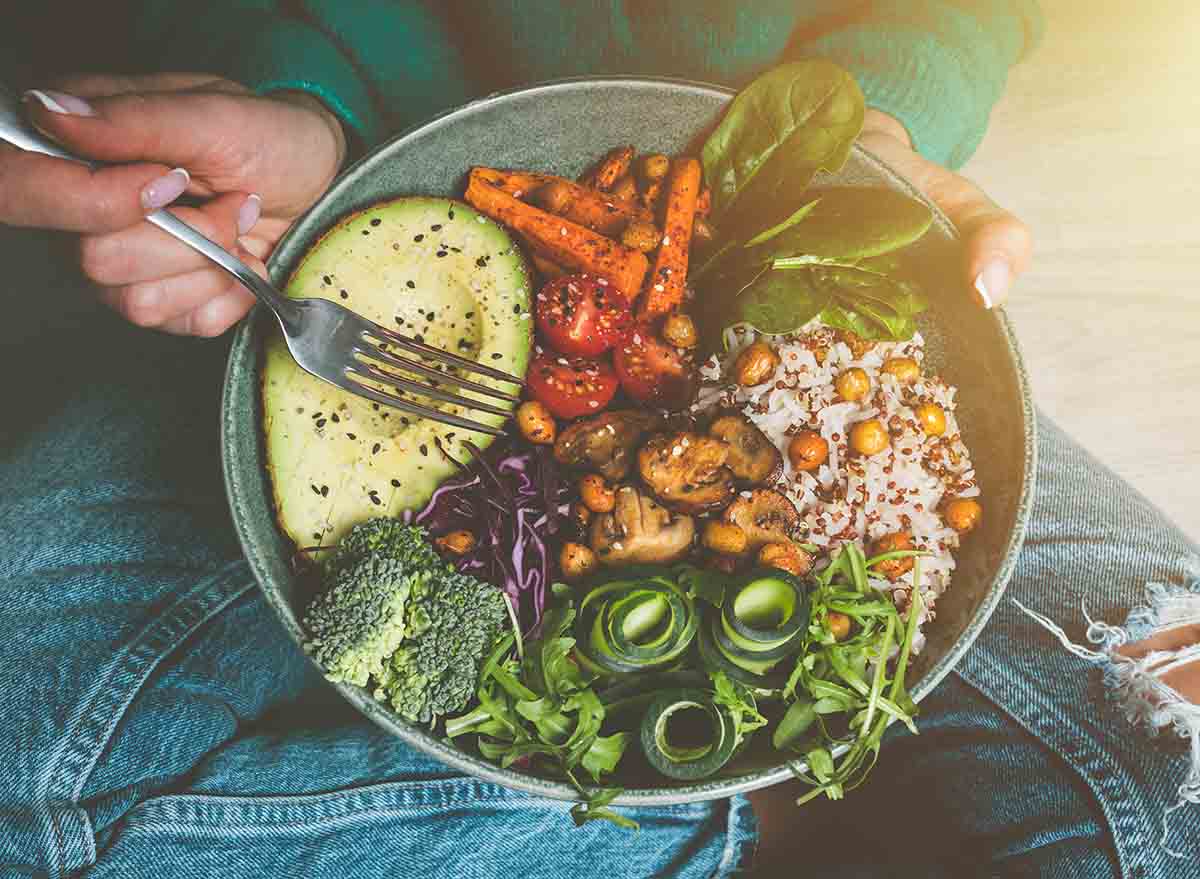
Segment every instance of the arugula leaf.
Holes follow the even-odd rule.
[[[705,178],[713,192],[712,220],[717,229],[744,230],[746,239],[787,219],[817,170],[840,170],[861,128],[865,110],[863,95],[852,75],[831,62],[813,58],[778,66],[751,83],[736,96],[703,147],[701,155]]]
[[[694,599],[701,599],[718,608],[722,605],[729,578],[723,573],[709,569],[704,569],[688,564],[680,564],[672,570],[678,584],[686,588],[688,596]]]
[[[606,807],[622,793],[623,789],[601,789],[591,793],[585,801],[574,806],[571,810],[571,815],[577,828],[591,821],[596,820],[607,820],[623,828],[636,830],[640,827],[636,822]]]
[[[754,731],[766,725],[768,721],[758,710],[754,697],[746,688],[732,680],[723,671],[716,671],[710,674],[714,690],[713,703],[725,707],[733,718],[737,737],[739,743]]]

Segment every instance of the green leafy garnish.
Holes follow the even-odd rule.
[[[900,721],[915,733],[916,708],[903,683],[922,606],[919,587],[914,586],[906,620],[902,618],[891,599],[873,588],[869,579],[870,569],[886,557],[867,559],[858,545],[849,542],[829,566],[816,577],[811,622],[805,647],[782,693],[789,707],[773,736],[775,746],[802,755],[806,769],[793,762],[795,775],[813,788],[798,800],[799,804],[822,794],[836,800],[862,782],[876,762],[884,731],[891,722]],[[833,639],[826,620],[829,613],[843,613],[853,620],[852,633],[843,641]],[[920,583],[919,558],[914,568],[914,584]],[[894,650],[897,656],[892,672],[887,671]],[[907,557],[926,554],[910,550]]]
[[[516,635],[508,634],[483,663],[477,695],[479,705],[467,714],[446,720],[445,731],[450,739],[474,733],[480,754],[505,768],[520,760],[530,760],[570,781],[585,800],[571,811],[577,825],[592,820],[608,820],[625,827],[637,825],[607,807],[622,790],[615,788],[588,790],[578,779],[576,772],[581,766],[595,784],[615,770],[629,741],[625,731],[600,736],[606,710],[591,686],[593,677],[579,667],[571,656],[576,640],[568,635],[576,614],[569,602],[549,609],[541,622],[541,636],[525,645],[523,659],[515,656]]]

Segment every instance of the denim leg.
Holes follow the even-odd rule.
[[[597,822],[575,831],[564,804],[526,796],[455,774],[363,720],[328,687],[286,637],[246,571],[228,518],[220,475],[217,415],[226,344],[176,339],[127,327],[100,307],[70,268],[70,242],[34,233],[0,229],[0,300],[16,314],[0,328],[0,366],[8,377],[0,454],[0,706],[0,875],[223,876],[705,876],[730,874],[744,862],[756,833],[746,800],[630,811],[643,827],[636,835]]]
[[[1116,478],[1044,417],[1040,423],[1038,490],[1025,548],[1001,606],[962,663],[922,704],[916,737],[895,726],[888,732],[876,772],[842,803],[812,803],[797,814],[798,837],[809,852],[813,876],[1038,876],[1059,879],[1193,877],[1200,840],[1200,807],[1185,806],[1171,814],[1169,847],[1190,853],[1184,860],[1170,856],[1161,844],[1164,810],[1175,804],[1187,761],[1177,739],[1153,740],[1131,726],[1106,696],[1101,671],[1076,658],[1014,605],[1013,598],[1063,624],[1074,641],[1085,644],[1082,604],[1095,616],[1119,625],[1132,607],[1142,604],[1145,582],[1179,579],[1199,550],[1130,487]]]

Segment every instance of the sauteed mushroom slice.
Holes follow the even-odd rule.
[[[743,414],[735,412],[720,414],[708,427],[709,435],[726,443],[729,447],[727,465],[739,481],[747,485],[763,485],[774,481],[782,474],[783,458],[777,446]]]
[[[561,432],[554,446],[554,457],[560,464],[593,470],[612,481],[624,478],[633,466],[634,451],[645,434],[662,427],[662,417],[656,413],[636,410],[615,410],[577,421]]]
[[[695,524],[690,516],[673,514],[648,494],[631,485],[625,485],[617,488],[615,510],[593,517],[590,535],[591,546],[601,563],[609,565],[638,564],[665,564],[682,558],[691,548],[695,532]]]
[[[673,510],[688,514],[698,514],[723,507],[734,497],[736,490],[733,472],[725,465],[729,455],[729,446],[720,440],[686,431],[654,435],[638,452],[639,472],[644,483],[658,499]]]
[[[791,541],[793,534],[800,522],[800,516],[792,502],[778,491],[757,488],[747,497],[740,497],[727,507],[724,513],[725,521],[739,526],[748,534],[748,551],[756,551],[762,546],[769,543],[786,543]]]

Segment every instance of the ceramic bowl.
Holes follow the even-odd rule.
[[[268,267],[276,284],[283,284],[308,248],[340,217],[379,201],[403,195],[461,196],[466,170],[474,164],[553,171],[571,178],[612,144],[632,143],[641,150],[674,153],[693,149],[733,95],[723,88],[681,81],[637,78],[566,80],[492,96],[442,115],[385,143],[347,170],[312,209],[296,223],[274,251]],[[986,509],[982,525],[960,548],[953,585],[939,601],[937,619],[927,627],[928,642],[910,670],[913,698],[924,698],[963,656],[992,613],[1013,570],[1029,510],[1034,477],[1034,416],[1026,377],[1011,326],[1003,312],[978,309],[958,280],[961,255],[953,228],[936,208],[933,228],[912,250],[933,306],[921,322],[931,366],[960,389],[958,419],[975,462]],[[259,370],[263,338],[274,329],[269,314],[253,314],[238,330],[230,355],[222,405],[223,467],[233,518],[251,569],[289,636],[301,641],[300,619],[305,599],[289,561],[295,549],[276,526],[260,430]],[[615,780],[627,788],[618,804],[675,804],[728,796],[786,780],[792,775],[783,758],[764,742],[739,757],[720,775],[697,783],[671,782],[647,772],[628,772]],[[398,717],[359,687],[336,685],[347,699],[378,725],[457,770],[535,794],[573,800],[573,789],[561,782],[495,766]],[[834,184],[890,187],[921,198],[917,191],[866,150],[855,148],[841,172],[820,177],[813,186]],[[886,754],[876,771],[888,772]]]

